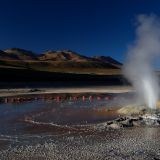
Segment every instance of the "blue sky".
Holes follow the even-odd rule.
[[[31,50],[37,53],[41,53],[50,49],[54,50],[69,49],[88,56],[101,55],[111,56],[123,62],[128,45],[135,39],[135,19],[138,14],[150,14],[152,13],[160,15],[160,0],[87,0],[0,0],[0,49],[5,49],[15,47]]]

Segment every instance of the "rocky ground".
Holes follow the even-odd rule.
[[[130,105],[119,109],[118,112],[119,114],[123,115],[122,117],[110,122],[107,122],[111,124],[106,125],[112,128],[132,127],[149,126],[160,126],[160,114],[159,103],[156,104],[158,104],[157,109],[150,109],[145,106],[134,106]],[[124,116],[125,115],[127,116]]]
[[[149,160],[160,160],[160,126],[160,114],[154,111],[153,113],[146,113],[142,115],[131,115],[120,117],[114,120],[102,123],[95,124],[90,125],[72,126],[72,130],[67,130],[66,133],[55,135],[51,135],[53,134],[42,136],[38,135],[34,137],[30,135],[24,135],[25,138],[20,137],[8,138],[8,140],[13,141],[12,145],[4,149],[0,149],[0,159],[17,160],[21,159],[22,160],[41,160],[45,159],[50,160],[73,160],[77,159],[92,160],[129,160],[142,160],[140,159]],[[73,130],[74,126],[77,130]],[[80,127],[82,129],[77,129]],[[7,137],[4,138],[7,140]]]
[[[132,127],[144,127],[149,126],[151,127],[160,126],[160,115],[159,113],[157,114],[147,114],[135,116],[126,116],[118,118],[112,121],[107,121],[109,122],[102,123],[95,125],[96,129],[100,130],[111,129],[116,129]]]
[[[139,160],[143,159],[148,160],[156,160],[160,159],[160,128],[154,127],[139,127],[137,128],[117,130],[112,130],[101,133],[94,133],[87,135],[74,135],[67,133],[64,135],[55,136],[51,136],[47,141],[33,144],[25,145],[19,145],[0,151],[0,159],[17,160],[21,159],[22,160],[41,160],[45,159],[50,160],[73,160],[77,159],[78,160],[82,159],[87,160],[105,160],[103,159],[110,160]],[[30,137],[30,141],[32,140]]]
[[[73,125],[71,126],[64,125],[64,127],[55,125],[49,127],[61,127],[63,130],[66,129],[66,131],[62,133],[56,134],[46,132],[42,134],[29,134],[29,133],[19,136],[8,136],[0,135],[0,159],[9,160],[45,160],[78,160],[82,159],[87,160],[141,160],[141,159],[148,160],[160,160],[160,113],[159,109],[154,110],[150,110],[143,106],[126,106],[118,110],[120,116],[114,120],[96,124],[88,124],[76,126]],[[44,124],[39,124],[34,122],[35,125],[46,125]]]

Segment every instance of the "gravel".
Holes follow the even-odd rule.
[[[25,144],[26,138],[24,142],[20,139],[16,141],[22,142],[20,144],[16,143],[12,146],[11,146],[6,149],[0,149],[0,159],[5,160],[33,160],[31,159],[38,160],[78,160],[82,159],[87,160],[105,160],[103,159],[110,160],[138,160],[144,159],[149,160],[160,159],[160,127],[136,127],[134,128],[128,128],[116,130],[111,130],[103,132],[95,132],[87,134],[79,133],[80,134],[67,133],[63,135],[48,135],[37,138],[33,143],[34,138],[28,137],[28,141],[32,141],[32,146],[30,142],[29,145]]]

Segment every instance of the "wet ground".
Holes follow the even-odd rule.
[[[53,160],[66,159],[101,159],[142,159],[160,159],[160,127],[144,127],[130,128],[115,130],[93,130],[83,126],[92,125],[114,119],[119,116],[118,115],[115,110],[121,106],[117,106],[121,102],[126,103],[128,102],[123,100],[127,97],[120,96],[115,99],[109,100],[101,100],[93,99],[91,102],[88,98],[84,101],[80,99],[76,101],[70,100],[58,102],[51,100],[40,100],[28,102],[0,104],[0,159],[49,159]]]
[[[66,125],[70,126],[71,125],[77,125],[97,123],[107,121],[115,118],[118,116],[115,111],[116,107],[111,107],[113,103],[112,100],[100,100],[94,99],[90,100],[86,98],[85,100],[81,99],[75,100],[67,98],[67,100],[65,99],[59,101],[52,99],[54,100],[42,99],[38,100],[34,100],[27,102],[23,101],[25,102],[4,103],[0,104],[0,129],[1,127],[0,133],[3,134],[8,134],[13,135],[22,134],[27,131],[28,128],[32,128],[33,130],[38,126],[43,126],[43,128],[47,127],[51,125],[65,126]],[[47,132],[48,130],[44,131]]]

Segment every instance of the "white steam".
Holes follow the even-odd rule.
[[[149,107],[153,109],[156,108],[156,104],[159,96],[159,87],[158,78],[157,78],[153,68],[153,63],[160,54],[160,20],[157,16],[153,15],[148,16],[146,15],[138,15],[137,19],[136,39],[133,45],[129,48],[127,60],[125,64],[124,65],[124,73],[126,77],[133,85],[138,94],[139,98],[140,98],[142,103],[144,103]]]

